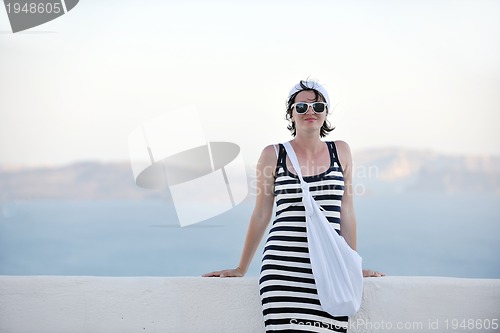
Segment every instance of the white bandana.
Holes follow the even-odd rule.
[[[328,104],[328,110],[330,110],[331,105],[329,96],[327,92],[323,86],[317,82],[313,81],[300,81],[304,84],[303,85],[311,89],[313,89],[319,92],[324,96],[325,100]],[[288,95],[288,99],[294,94],[297,92],[304,90],[299,81],[299,83],[293,86]]]

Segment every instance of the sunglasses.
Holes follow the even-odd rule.
[[[299,114],[305,114],[310,106],[311,107],[315,114],[316,113],[323,113],[328,104],[325,102],[314,102],[310,103],[304,102],[297,102],[299,103],[295,103],[291,106],[293,110],[294,106],[296,111]]]

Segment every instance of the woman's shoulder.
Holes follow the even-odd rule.
[[[280,144],[270,144],[266,146],[265,146],[262,151],[262,154],[267,154],[265,155],[272,154],[276,155],[276,152],[279,152],[280,147],[279,149]]]
[[[270,144],[263,148],[260,158],[261,161],[271,163],[276,163],[278,154],[279,152],[279,144]]]
[[[332,142],[334,143],[336,148],[340,155],[341,152],[346,153],[349,155],[351,154],[351,150],[349,144],[346,142],[342,140],[336,140]]]
[[[337,140],[332,142],[334,143],[337,153],[337,157],[340,162],[344,169],[352,163],[352,158],[350,146],[349,147],[348,143],[342,140]]]

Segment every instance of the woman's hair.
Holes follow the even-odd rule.
[[[295,123],[292,119],[292,105],[294,104],[296,96],[302,91],[312,91],[315,95],[314,101],[321,101],[325,102],[326,100],[324,96],[320,92],[305,85],[303,80],[301,80],[300,83],[302,90],[296,92],[290,96],[286,104],[286,119],[290,121],[289,125],[287,127],[291,132],[292,136],[296,137],[296,130]],[[328,120],[326,118],[320,130],[320,137],[322,138],[329,134],[329,132],[333,131],[335,127],[332,127]],[[327,105],[327,112],[331,111],[330,110],[330,105]]]

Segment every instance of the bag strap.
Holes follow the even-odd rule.
[[[298,177],[301,183],[302,184],[306,182],[303,179],[300,167],[298,161],[297,157],[294,150],[289,141],[283,143],[283,147],[284,146],[286,151]]]
[[[314,199],[310,192],[309,185],[308,183],[304,181],[298,161],[297,157],[294,150],[289,141],[283,143],[283,145],[299,179],[301,188],[302,190],[303,196],[302,200],[306,211],[306,215],[313,216],[313,203]],[[325,210],[317,204],[317,208],[321,211]]]

